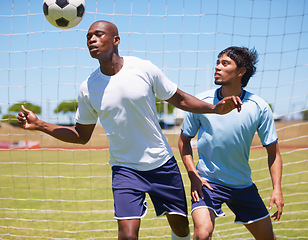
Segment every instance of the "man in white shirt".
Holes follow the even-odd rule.
[[[72,127],[66,127],[48,123],[38,119],[33,113],[23,107],[18,116],[20,127],[27,129],[39,130],[63,141],[83,144],[88,143],[98,118],[104,128],[109,139],[110,161],[113,173],[113,180],[112,184],[114,197],[115,217],[118,221],[118,239],[138,239],[140,221],[146,212],[145,192],[149,193],[155,208],[157,216],[166,215],[171,228],[172,239],[190,239],[190,234],[187,213],[187,207],[184,189],[180,173],[177,164],[170,147],[162,133],[158,120],[155,103],[155,96],[181,109],[197,113],[214,113],[225,114],[236,108],[240,110],[241,100],[234,96],[226,98],[215,105],[206,103],[180,90],[152,62],[133,57],[120,57],[118,53],[118,46],[120,42],[117,28],[114,24],[104,21],[97,21],[90,26],[87,35],[87,44],[91,56],[99,61],[100,66],[81,85],[78,97],[78,107],[76,115],[76,125]]]

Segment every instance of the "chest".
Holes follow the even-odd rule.
[[[232,135],[233,134],[237,135],[239,134],[250,135],[254,135],[260,125],[262,114],[259,107],[253,102],[244,102],[241,111],[239,112],[235,109],[229,113],[224,115],[210,114],[206,114],[200,115],[200,121],[201,127],[204,131],[212,133],[215,132],[216,135],[221,135],[223,138],[227,133]]]
[[[126,109],[130,108],[144,104],[154,98],[154,93],[153,93],[151,84],[149,80],[145,74],[141,72],[135,71],[126,70],[121,73],[111,77],[107,80],[105,79],[102,81],[97,81],[89,90],[90,101],[92,106],[97,112],[101,112],[116,111],[119,109]]]

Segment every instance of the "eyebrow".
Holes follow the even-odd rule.
[[[230,63],[231,61],[232,60],[226,59],[220,59],[222,60],[218,59],[217,58],[217,63],[220,62],[226,62]]]
[[[88,32],[86,36],[89,37],[87,36],[99,33],[106,33],[102,30],[95,30],[95,32],[94,30],[92,34],[92,32]]]

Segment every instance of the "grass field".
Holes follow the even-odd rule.
[[[10,129],[7,139],[19,138],[30,139],[35,136],[46,144],[44,148],[33,150],[0,150],[0,239],[117,239],[117,224],[113,217],[113,204],[111,186],[111,171],[108,163],[109,155],[107,150],[103,148],[89,150],[73,148],[61,150],[67,144],[54,143],[55,149],[47,150],[48,137],[36,132],[25,133],[20,129]],[[308,206],[307,198],[308,194],[307,149],[301,139],[296,143],[288,141],[282,142],[281,150],[284,163],[282,184],[285,204],[283,216],[280,222],[274,222],[274,228],[278,239],[308,239]],[[268,205],[271,192],[271,182],[268,170],[265,150],[260,148],[253,148],[250,157],[253,179],[258,187],[266,205]],[[148,198],[149,210],[141,225],[140,239],[170,239],[170,230],[164,217],[156,218],[151,202]],[[234,216],[224,205],[225,216],[217,220],[213,239],[253,239],[242,225],[233,223]],[[174,147],[174,152],[182,172],[190,210],[190,185],[186,172],[180,159],[178,150]],[[302,125],[300,130],[291,127],[292,131],[283,135],[282,140],[291,139],[301,131],[307,131]],[[167,135],[168,139],[172,146],[176,145],[177,135]],[[97,146],[98,139],[94,139],[86,148]],[[103,138],[103,133],[96,132],[97,138]],[[189,217],[192,233],[193,229],[191,217]],[[275,207],[270,213],[275,213]]]

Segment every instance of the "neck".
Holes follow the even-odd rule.
[[[108,60],[99,60],[100,64],[100,69],[102,73],[108,76],[111,76],[116,74],[120,71],[123,66],[123,58],[116,54],[113,54],[112,58]]]

